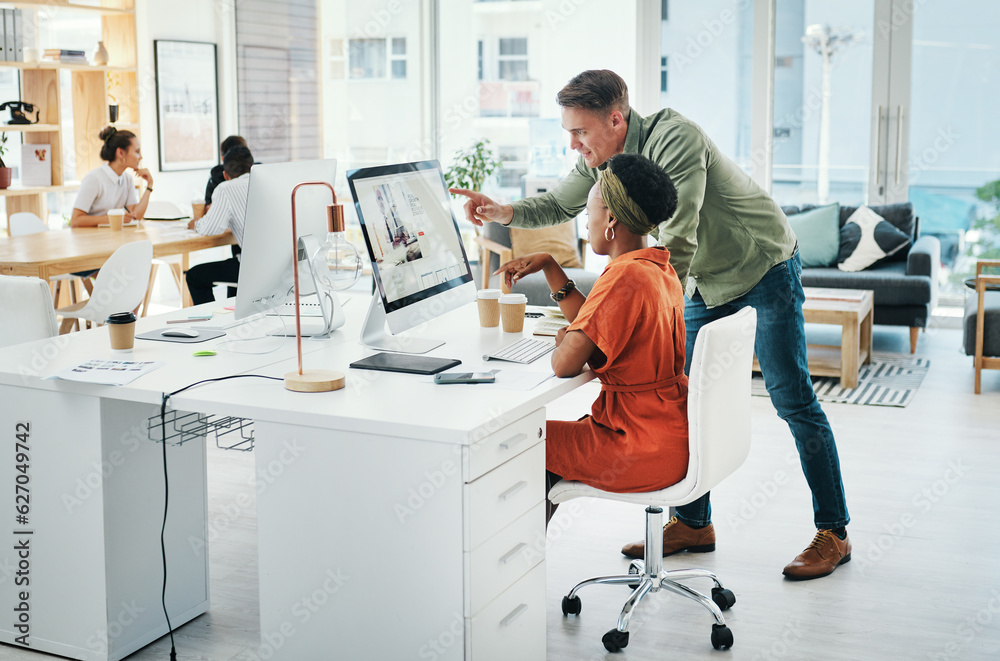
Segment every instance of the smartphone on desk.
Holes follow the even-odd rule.
[[[462,384],[491,383],[495,383],[495,375],[491,372],[465,372],[463,373],[454,372],[450,373],[439,373],[435,375],[434,381],[438,384]]]

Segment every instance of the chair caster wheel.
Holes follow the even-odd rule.
[[[639,575],[641,572],[639,568],[634,563],[630,565],[628,572],[631,575]],[[630,589],[634,590],[639,587],[639,582],[635,583],[631,583],[627,584]]]
[[[571,598],[564,596],[562,600],[562,611],[564,615],[579,615],[581,611],[582,603],[579,597],[575,596]]]
[[[736,604],[736,598],[733,592],[730,590],[723,588],[716,587],[711,590],[713,602],[723,611],[727,610]]]
[[[714,649],[719,650],[732,648],[734,640],[732,632],[727,626],[715,624],[712,629],[711,640]]]
[[[622,632],[616,629],[612,629],[603,636],[602,641],[606,649],[610,652],[617,652],[624,648],[628,645],[629,637],[629,632]]]

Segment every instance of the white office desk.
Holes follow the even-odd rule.
[[[286,391],[278,380],[239,379],[191,389],[172,398],[171,409],[254,418],[257,471],[269,477],[257,487],[262,654],[274,659],[544,658],[544,404],[593,378],[591,372],[572,379],[550,379],[527,393],[486,386],[437,386],[424,376],[349,370],[348,363],[371,352],[357,343],[365,302],[355,301],[346,308],[349,324],[330,341],[303,340],[307,367],[343,369],[348,387],[339,392],[302,394]],[[257,356],[224,354],[211,358],[192,358],[191,351],[218,343],[194,345],[138,342],[134,357],[167,360],[168,365],[118,389],[41,379],[20,369],[45,342],[0,351],[0,427],[12,439],[16,422],[31,421],[30,647],[82,659],[119,659],[165,633],[160,604],[159,524],[163,506],[160,446],[144,438],[146,420],[157,413],[161,394],[200,379],[238,373],[281,375],[295,368],[294,339],[287,339],[278,352]],[[208,609],[206,498],[204,443],[168,447],[170,486],[168,607],[175,627]],[[448,341],[431,354],[459,358],[469,371],[483,367],[481,355],[518,337],[477,327],[475,306],[467,306],[428,325],[422,332]],[[38,372],[45,376],[89,357],[108,357],[106,331],[99,329],[52,341],[64,345]],[[17,535],[12,501],[0,561],[17,571]],[[0,588],[0,610],[13,615],[19,596],[10,575]],[[0,492],[14,494],[15,471],[0,473]],[[12,643],[18,634],[0,617],[0,640]],[[140,331],[163,326],[160,319],[140,321]],[[546,357],[526,369],[548,369]],[[525,369],[501,362],[490,368]],[[14,462],[13,441],[6,462]]]

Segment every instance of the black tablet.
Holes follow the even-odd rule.
[[[461,360],[407,354],[381,352],[349,364],[351,368],[401,372],[430,375],[443,371],[461,364]]]

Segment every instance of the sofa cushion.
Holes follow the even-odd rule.
[[[899,252],[911,243],[912,238],[884,219],[868,207],[862,206],[855,211],[841,229],[840,249],[837,260],[839,270],[854,272],[864,270],[878,261]]]
[[[568,268],[582,268],[576,245],[577,241],[576,229],[572,221],[538,229],[510,228],[510,234],[513,257],[517,258],[531,253],[542,252],[550,254],[561,267]]]
[[[984,323],[984,339],[983,356],[1000,356],[1000,292],[989,292],[985,292],[984,301],[985,316]],[[966,355],[974,355],[975,349],[978,300],[978,294],[974,292],[969,294],[965,304],[963,341]]]
[[[907,202],[894,204],[869,206],[873,211],[909,237],[913,243],[918,239],[918,222],[911,203]],[[842,227],[859,207],[842,206],[840,223]],[[905,248],[886,258],[886,262],[905,261],[910,248]]]
[[[932,285],[930,277],[922,276],[906,275],[906,263],[888,263],[871,269],[858,272],[843,272],[836,268],[819,268],[803,269],[801,278],[803,286],[812,287],[861,289],[869,289],[874,291],[874,302],[875,306],[886,305],[928,305],[932,300]]]
[[[838,203],[816,208],[805,212],[794,214],[788,217],[789,223],[797,239],[803,268],[829,266],[835,263],[838,256],[840,243],[839,214],[840,208]]]

